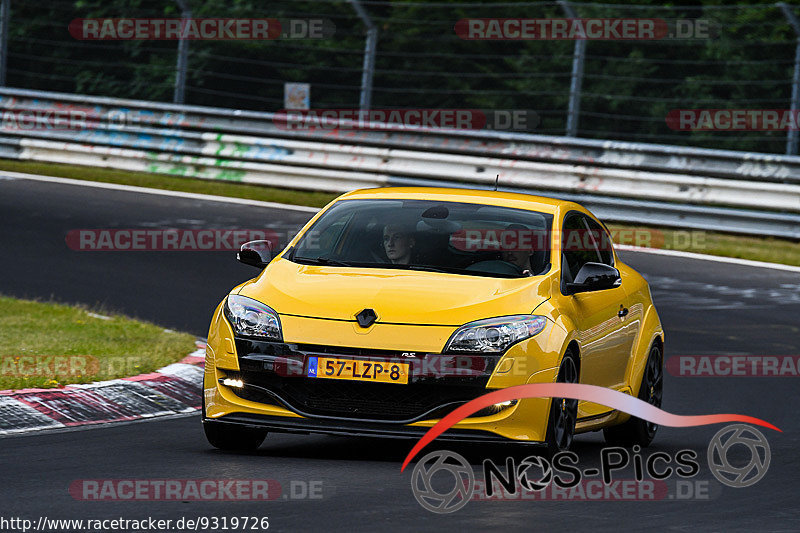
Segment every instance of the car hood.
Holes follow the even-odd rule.
[[[267,304],[280,314],[339,320],[355,321],[355,315],[366,307],[376,311],[378,323],[446,325],[455,326],[483,318],[517,314],[528,314],[548,297],[544,276],[514,279],[389,269],[303,265],[282,259],[275,259],[256,280],[241,287],[239,293]]]

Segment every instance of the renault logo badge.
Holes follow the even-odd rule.
[[[367,308],[359,312],[356,316],[359,326],[363,328],[367,328],[371,326],[376,320],[377,316],[376,312],[372,309]]]

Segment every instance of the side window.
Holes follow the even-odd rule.
[[[583,217],[590,231],[590,241],[593,242],[598,251],[600,259],[599,262],[606,264],[610,266],[614,266],[614,258],[612,246],[612,241],[610,236],[604,227],[593,219],[588,217]]]
[[[572,282],[580,269],[586,262],[598,262],[613,266],[614,262],[611,239],[607,231],[596,221],[581,213],[573,212],[566,216],[562,229],[562,283],[568,283]]]
[[[568,213],[562,227],[562,283],[568,283],[572,282],[580,269],[585,263],[599,261],[598,252],[588,235],[587,227],[582,214],[578,213]]]

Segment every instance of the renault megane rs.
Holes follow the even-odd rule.
[[[202,420],[208,441],[217,448],[242,450],[258,448],[269,431],[416,438],[459,405],[491,391],[519,384],[560,382],[592,384],[627,393],[659,407],[662,401],[664,334],[644,277],[619,260],[604,224],[577,203],[513,193],[435,188],[384,188],[355,191],[340,196],[312,218],[282,251],[265,241],[246,243],[238,253],[239,260],[262,269],[259,276],[233,289],[214,311],[207,342]],[[532,398],[506,402],[475,412],[439,437],[469,441],[541,443],[554,452],[569,448],[575,433],[602,429],[609,442],[647,446],[658,426],[601,405],[569,399]]]

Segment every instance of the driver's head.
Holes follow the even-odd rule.
[[[514,243],[513,247],[508,249],[502,250],[501,254],[504,261],[514,264],[523,271],[531,269],[530,258],[532,250],[521,249],[520,244],[526,240],[521,237],[520,233],[524,231],[530,231],[527,227],[521,224],[511,224],[503,231],[516,232],[516,238],[511,238],[503,241]]]
[[[415,240],[408,228],[400,224],[389,224],[385,226],[383,233],[383,244],[386,255],[392,263],[399,264],[409,264],[411,257],[411,251],[415,244]]]
[[[523,251],[517,250],[508,250],[503,252],[502,256],[503,260],[513,264],[518,267],[522,270],[530,270],[530,252]]]

